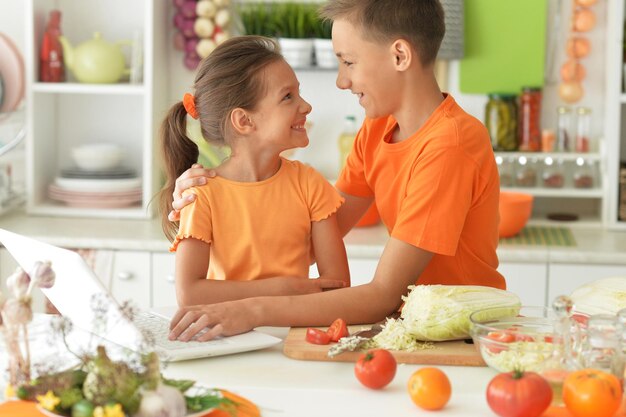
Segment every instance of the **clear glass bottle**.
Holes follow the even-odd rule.
[[[554,160],[552,157],[546,157],[544,160],[544,164],[542,174],[542,182],[544,187],[549,188],[562,188],[565,182],[565,178],[563,166],[563,160],[561,159]]]
[[[530,159],[525,156],[520,156],[517,160],[515,171],[515,185],[519,187],[535,187],[537,184],[537,163],[536,159]]]
[[[563,383],[568,374],[573,371],[582,368],[576,357],[573,348],[573,342],[579,338],[579,327],[575,320],[571,318],[572,314],[573,302],[570,297],[564,296],[559,296],[553,301],[552,308],[555,316],[553,324],[553,352],[551,357],[543,364],[541,374],[548,382],[552,389],[553,393],[552,406],[562,406],[562,389]]]
[[[575,188],[583,189],[594,188],[596,181],[596,166],[595,161],[580,157],[576,159],[575,164],[573,175],[573,183]]]
[[[338,139],[339,157],[339,170],[343,169],[347,158],[352,148],[353,144],[357,131],[356,117],[352,115],[347,115],[344,119],[344,126],[342,131]]]
[[[621,337],[618,332],[618,323],[615,315],[605,314],[590,315],[587,325],[586,338],[581,354],[581,362],[584,368],[589,368],[598,369],[608,373],[614,373],[619,368],[618,364],[621,359],[620,344]],[[615,375],[620,379],[623,375]]]
[[[572,136],[572,108],[565,106],[559,106],[557,109],[557,130],[555,151],[560,152],[568,152],[572,150],[572,142],[571,144]]]
[[[496,156],[496,163],[498,168],[500,183],[500,187],[512,187],[514,184],[514,169],[513,160],[509,157]]]
[[[576,152],[586,153],[590,151],[590,145],[591,113],[591,109],[586,107],[578,107],[576,111],[576,137],[575,148]]]

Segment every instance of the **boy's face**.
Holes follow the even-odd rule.
[[[384,117],[394,113],[399,97],[399,85],[395,80],[397,73],[394,66],[394,56],[391,50],[391,45],[369,41],[362,38],[361,29],[342,19],[338,19],[333,22],[332,37],[333,47],[339,61],[339,66],[336,84],[340,89],[348,89],[359,97],[359,103],[365,110],[367,117],[372,118]]]
[[[257,104],[251,115],[255,123],[259,144],[262,148],[278,151],[300,147],[307,147],[309,140],[305,127],[306,117],[311,111],[311,105],[301,97],[299,91],[300,85],[292,68],[282,59],[267,66],[265,70],[264,79],[266,86],[266,93]]]

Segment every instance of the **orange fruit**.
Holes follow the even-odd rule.
[[[438,368],[432,367],[424,367],[414,372],[408,382],[408,392],[413,402],[418,406],[426,410],[438,410],[443,408],[447,403],[451,396],[451,384],[446,374]]]

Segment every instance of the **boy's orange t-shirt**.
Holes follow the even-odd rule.
[[[299,162],[282,159],[281,167],[275,175],[266,180],[252,183],[231,181],[220,177],[213,178],[205,185],[188,190],[186,193],[193,191],[197,196],[195,203],[182,208],[179,229],[170,251],[175,252],[181,239],[194,238],[210,243],[210,259],[207,279],[250,280],[278,276],[309,277],[312,222],[323,220],[335,213],[344,200],[331,184],[312,168]]]
[[[381,219],[388,229],[390,236],[435,254],[424,271],[417,280],[417,284],[480,285],[506,288],[505,279],[497,272],[498,262],[496,251],[498,241],[499,177],[488,133],[483,124],[463,110],[449,94],[422,127],[410,137],[400,143],[391,143],[392,133],[398,124],[392,116],[376,119],[366,119],[356,137],[354,145],[336,185],[339,190],[353,196],[374,197]]]

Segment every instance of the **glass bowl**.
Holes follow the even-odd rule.
[[[553,330],[554,314],[551,308],[540,307],[522,306],[516,316],[492,319],[499,308],[489,308],[475,311],[470,316],[470,333],[474,343],[487,365],[499,372],[509,372],[515,370],[539,372],[543,371],[543,365],[552,355],[554,350],[553,339]]]

